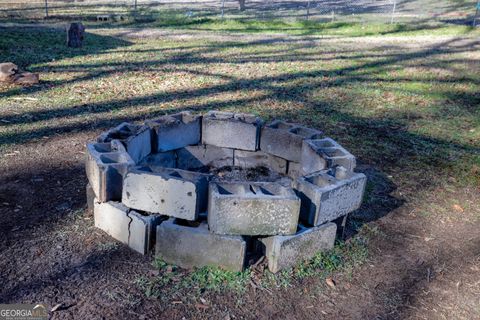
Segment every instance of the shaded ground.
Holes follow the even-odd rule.
[[[480,43],[476,37],[408,37],[330,38],[256,35],[247,37],[198,33],[153,35],[154,31],[142,31],[142,38],[133,30],[97,30],[88,35],[84,49],[70,51],[64,48],[64,34],[47,29],[2,28],[0,32],[0,61],[10,60],[31,71],[41,72],[42,84],[28,88],[0,86],[0,252],[0,302],[44,302],[50,307],[62,302],[61,309],[53,314],[54,319],[103,318],[148,319],[153,318],[258,319],[480,319],[480,106]],[[367,261],[350,269],[334,273],[335,289],[327,286],[322,275],[292,280],[282,286],[264,289],[249,284],[243,294],[186,288],[174,293],[167,288],[158,298],[148,297],[138,280],[157,274],[150,257],[143,257],[125,248],[94,228],[92,216],[85,212],[84,144],[104,129],[124,120],[141,120],[161,114],[186,109],[201,112],[212,109],[253,112],[267,119],[279,118],[300,122],[324,131],[358,156],[359,170],[368,174],[369,182],[364,205],[349,222],[348,236],[365,238],[369,254]]]

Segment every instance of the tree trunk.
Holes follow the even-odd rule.
[[[82,47],[82,43],[84,38],[84,33],[85,29],[82,23],[71,23],[71,24],[67,32],[67,46],[70,47],[74,48],[78,48]]]

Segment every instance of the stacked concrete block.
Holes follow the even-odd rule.
[[[287,174],[290,178],[295,179],[301,176],[302,174],[301,168],[301,164],[296,162],[290,161],[288,161],[288,167]]]
[[[226,166],[233,166],[234,162],[234,150],[229,148],[223,148],[210,145],[199,145],[197,146],[187,146],[176,151],[177,157],[177,168],[185,170],[204,171],[208,171],[209,168],[218,168]]]
[[[247,114],[238,114],[225,112],[213,111],[203,117],[202,124],[202,143],[219,147],[253,151],[258,150],[258,145],[260,130],[262,124],[261,120],[253,115]]]
[[[267,257],[268,267],[271,272],[276,273],[280,270],[294,266],[302,261],[310,259],[319,252],[329,250],[333,248],[336,234],[336,227],[335,223],[328,223],[315,227],[308,228],[299,224],[299,230],[295,235],[285,236],[274,236],[260,239],[264,246],[265,256]]]
[[[353,170],[356,165],[356,160],[354,156],[332,139],[328,138],[321,139],[305,140],[303,141],[301,157],[302,173],[303,175],[308,174],[328,168],[332,168],[336,166],[342,166],[349,170]]]
[[[240,235],[286,235],[295,234],[299,216],[300,204],[300,200],[295,194],[293,189],[274,183],[266,183],[211,183],[209,188],[208,211],[208,223],[211,232],[219,234]]]
[[[190,220],[196,220],[199,213],[205,211],[207,207],[208,182],[209,176],[204,174],[176,169],[171,169],[165,168],[157,170],[146,167],[139,167],[129,170],[124,179],[122,201],[127,206],[134,209]]]
[[[87,212],[91,214],[92,214],[94,209],[95,197],[96,197],[92,187],[91,187],[90,183],[87,183],[86,188],[87,209]]]
[[[134,162],[139,163],[144,158],[151,153],[151,135],[150,128],[146,126],[126,123],[122,123],[122,124],[100,135],[97,141],[100,142],[109,142],[112,140],[117,140],[121,141]]]
[[[104,203],[94,202],[94,216],[95,226],[104,231],[109,235],[119,241],[127,245],[136,251],[142,254],[146,254],[152,249],[154,244],[155,230],[156,226],[162,222],[165,218],[159,215],[153,215],[145,216],[129,208],[118,202],[108,202]]]
[[[90,185],[98,201],[103,202],[114,200],[121,200],[122,186],[123,177],[129,167],[134,166],[135,164],[128,153],[122,150],[112,148],[112,145],[115,145],[115,140],[111,143],[87,143],[86,172]],[[117,147],[121,148],[118,144]]]
[[[177,161],[177,155],[175,151],[169,151],[165,152],[152,153],[143,159],[139,164],[141,166],[147,166],[153,169],[170,168],[175,168]]]
[[[321,131],[308,128],[297,124],[280,121],[277,120],[262,128],[260,143],[260,149],[264,152],[280,157],[293,162],[300,163],[301,157],[302,143],[304,139],[317,139],[323,136]]]
[[[286,160],[261,151],[256,151],[256,152],[240,150],[234,150],[234,166],[245,168],[266,167],[272,169],[272,170],[282,174],[287,174],[287,162]]]
[[[154,120],[147,121],[146,124],[153,130],[153,138],[154,150],[157,152],[163,152],[177,149],[191,145],[195,145],[199,143],[201,138],[201,116],[195,116],[187,112],[183,112],[175,114],[164,116]]]
[[[334,220],[351,212],[359,208],[361,204],[366,184],[366,176],[361,173],[357,173],[347,170],[342,167],[338,167],[333,170],[327,170],[314,173],[297,179],[295,183],[295,188],[298,192],[302,201],[301,215],[301,219],[307,223],[316,226]]]
[[[209,232],[207,224],[204,221],[197,224],[182,224],[180,220],[171,218],[157,227],[156,245],[155,254],[168,263],[174,264],[184,268],[200,267],[205,266],[217,266],[227,270],[236,271],[242,271],[245,263],[246,247],[246,241],[240,236],[230,236],[213,234]]]

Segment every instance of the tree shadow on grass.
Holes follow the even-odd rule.
[[[74,115],[93,114],[114,110],[126,110],[140,106],[181,99],[187,101],[182,107],[172,107],[153,111],[140,111],[135,114],[120,115],[113,119],[110,115],[96,117],[74,124],[56,124],[27,132],[14,132],[11,136],[14,142],[27,142],[38,136],[64,135],[70,131],[90,131],[112,126],[119,122],[142,120],[163,113],[171,113],[187,109],[199,112],[211,109],[226,109],[243,110],[250,105],[272,99],[290,103],[302,102],[302,109],[277,110],[268,107],[256,110],[268,120],[276,118],[300,122],[325,131],[341,141],[351,151],[358,156],[360,165],[358,169],[369,177],[370,184],[364,204],[356,217],[360,223],[376,220],[390,214],[406,202],[392,194],[398,186],[385,172],[396,167],[412,171],[418,174],[427,173],[427,177],[447,175],[455,164],[449,159],[452,153],[460,152],[469,156],[479,154],[480,150],[471,144],[447,141],[441,138],[434,138],[408,130],[408,123],[400,112],[387,114],[383,117],[359,116],[329,101],[312,99],[309,94],[323,87],[337,87],[360,82],[370,85],[380,73],[391,69],[393,65],[402,62],[413,62],[420,57],[432,58],[436,55],[467,51],[472,43],[448,49],[439,46],[418,52],[389,55],[372,62],[363,62],[358,65],[343,67],[334,71],[309,71],[250,79],[224,78],[228,83],[205,88],[163,93],[132,98],[107,101],[53,111],[39,111],[31,118],[24,120],[24,124]],[[21,180],[26,190],[35,171],[52,178],[45,183],[49,185],[56,183],[56,176],[63,183],[72,182],[72,176],[77,177],[51,205],[41,190],[48,192],[44,185],[36,186],[31,194],[36,194],[36,202],[31,211],[26,210],[25,225],[31,217],[32,227],[49,223],[45,218],[50,213],[53,219],[62,219],[62,214],[49,211],[65,202],[79,184],[84,183],[84,174],[80,166],[66,170],[59,175],[58,168],[46,169],[40,164],[30,172],[19,177],[12,173],[4,174],[4,189],[13,180]],[[419,294],[421,289],[429,286],[424,283],[413,287],[415,281],[423,276],[425,266],[407,264],[408,270],[398,270],[392,285],[380,291],[386,295],[400,294],[400,303],[406,303],[409,298]],[[41,292],[43,285],[56,283],[76,274],[78,265],[73,263],[64,271],[45,272],[43,277],[37,277],[25,283],[12,286],[1,295],[4,300],[13,301],[28,290]],[[216,93],[231,93],[240,88],[245,90],[263,88],[267,93],[260,97],[237,98],[219,102],[198,102],[197,98],[205,97]],[[469,94],[462,96],[447,93],[442,94],[445,98],[452,99],[468,112],[473,112],[472,107],[478,99],[478,94]],[[438,185],[433,178],[420,183],[409,181],[420,192],[432,192]],[[393,243],[387,254],[403,257],[406,253],[404,244],[400,238],[399,243]],[[2,221],[21,217],[20,213],[12,216],[11,209],[2,213]],[[5,246],[14,241],[12,232],[2,232]],[[15,198],[16,192],[1,193],[16,200],[0,198],[3,201],[20,202],[22,197]],[[177,57],[169,62],[181,66],[189,63],[186,54],[184,60]],[[92,254],[92,259],[102,261],[105,266],[111,258],[107,255],[105,260]],[[443,250],[441,262],[450,263],[450,257]],[[307,80],[300,86],[288,82],[293,80]],[[80,201],[84,200],[83,196],[75,200],[74,208],[80,208]],[[219,49],[212,46],[200,52],[214,52]],[[337,78],[320,80],[329,72]],[[385,313],[391,310],[391,305],[384,305]],[[211,65],[220,61],[204,60]],[[351,100],[358,99],[360,95],[352,95]],[[8,137],[4,136],[2,142],[8,143]],[[7,224],[10,231],[14,227],[12,223]],[[90,285],[95,286],[95,281],[90,278]],[[258,57],[252,57],[252,61],[259,62]],[[341,122],[345,125],[345,129],[339,129]],[[26,234],[25,245],[30,245]],[[165,62],[152,61],[153,65]],[[20,195],[28,196],[29,190]],[[107,266],[105,272],[111,271]],[[113,256],[122,253],[114,252]],[[464,246],[459,249],[469,248]]]
[[[132,45],[129,41],[120,38],[100,35],[86,31],[83,48],[68,48],[66,45],[66,28],[67,24],[65,24],[65,29],[61,29],[44,26],[0,27],[0,61],[10,61],[16,64],[21,68],[30,69],[32,65],[41,65],[49,62],[62,60],[94,54],[99,54],[106,51]],[[43,70],[48,70],[48,67],[43,67]]]

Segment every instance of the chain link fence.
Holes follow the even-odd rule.
[[[353,22],[415,22],[446,21],[461,24],[471,24],[479,21],[480,0],[301,0],[168,0],[0,0],[0,20],[5,21],[43,19],[47,18],[52,19],[68,20],[77,19],[106,21],[131,19],[137,17],[154,19],[169,14],[183,15],[187,17],[218,17],[228,19],[302,19],[326,22],[338,21]]]

